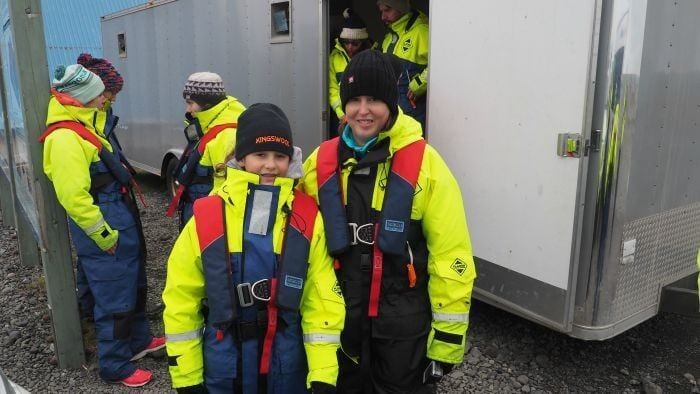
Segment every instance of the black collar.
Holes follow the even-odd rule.
[[[390,155],[389,149],[390,141],[390,137],[383,139],[370,148],[364,157],[358,161],[358,163],[355,167],[355,169],[359,169],[367,167],[371,167],[385,161]],[[340,163],[345,163],[350,159],[355,157],[355,152],[352,148],[348,147],[344,140],[341,138],[339,154]]]

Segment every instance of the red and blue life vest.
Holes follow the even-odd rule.
[[[260,363],[260,374],[268,373],[272,346],[277,326],[277,318],[278,308],[288,311],[298,312],[306,279],[313,229],[318,209],[314,199],[296,190],[291,211],[288,216],[279,266],[276,274],[270,281],[270,298],[267,304],[267,326]],[[233,279],[233,267],[226,237],[225,208],[223,200],[217,194],[199,199],[194,203],[194,213],[205,279],[209,310],[208,323],[217,329],[217,339],[237,321],[239,302]]]
[[[378,221],[375,225],[375,231],[368,315],[375,318],[378,313],[379,295],[381,287],[383,260],[383,253],[399,255],[405,250],[411,218],[411,211],[415,189],[421,166],[426,143],[423,138],[400,149],[394,154],[383,203]],[[317,157],[317,176],[320,211],[324,219],[329,253],[336,257],[350,248],[350,241],[348,233],[348,224],[343,198],[339,158],[340,137],[321,143]],[[408,265],[408,279],[416,282],[412,264]]]

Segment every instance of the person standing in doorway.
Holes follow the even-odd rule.
[[[340,95],[348,123],[340,137],[324,142],[305,162],[301,189],[317,200],[324,220],[329,252],[335,259],[336,270],[346,307],[346,317],[338,356],[339,362],[338,391],[342,393],[429,393],[432,383],[463,360],[473,282],[476,275],[460,188],[451,172],[436,150],[422,139],[420,124],[397,107],[398,90],[391,57],[376,50],[367,50],[353,57],[343,76]]]
[[[349,7],[343,11],[344,23],[341,31],[329,56],[329,103],[335,115],[331,120],[331,124],[329,134],[330,138],[337,136],[340,128],[345,126],[345,115],[341,105],[340,92],[340,83],[344,71],[351,58],[356,54],[372,46],[365,24]]]
[[[152,379],[152,372],[135,367],[134,361],[165,346],[164,337],[152,337],[145,314],[146,294],[146,281],[143,256],[143,241],[138,228],[138,212],[130,189],[133,183],[132,175],[120,160],[119,148],[111,143],[105,134],[107,116],[103,108],[107,99],[104,95],[105,86],[99,77],[79,64],[61,66],[55,71],[45,130],[38,140],[43,143],[43,171],[53,183],[57,198],[66,211],[72,240],[94,302],[93,312],[97,339],[97,353],[101,378],[112,383],[119,383],[131,387],[143,386]]]
[[[383,40],[381,47],[383,52],[394,55],[399,62],[401,70],[398,76],[399,91],[398,104],[405,114],[411,116],[421,124],[424,134],[426,126],[426,115],[427,105],[426,96],[428,84],[429,30],[427,16],[422,12],[411,7],[408,0],[378,0],[377,5],[379,9],[381,19],[389,29]]]
[[[178,185],[176,193],[167,212],[168,217],[173,215],[175,210],[179,210],[180,228],[181,230],[192,215],[194,201],[209,194],[214,189],[221,185],[225,176],[216,172],[217,165],[224,163],[228,153],[232,151],[235,145],[235,137],[238,117],[246,108],[237,98],[227,95],[221,78],[218,74],[210,72],[198,72],[189,75],[182,93],[185,101],[185,134],[187,142],[174,176]]]

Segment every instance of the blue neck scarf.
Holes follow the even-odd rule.
[[[342,134],[342,138],[346,145],[352,149],[356,154],[359,159],[363,158],[366,154],[369,149],[374,145],[378,138],[378,135],[366,141],[364,145],[358,146],[352,135],[352,131],[349,125],[346,125],[345,129],[344,129]]]

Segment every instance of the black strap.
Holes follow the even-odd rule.
[[[404,30],[404,33],[408,32],[416,21],[419,15],[419,14],[416,10],[412,9],[411,11],[412,15],[407,24]]]

